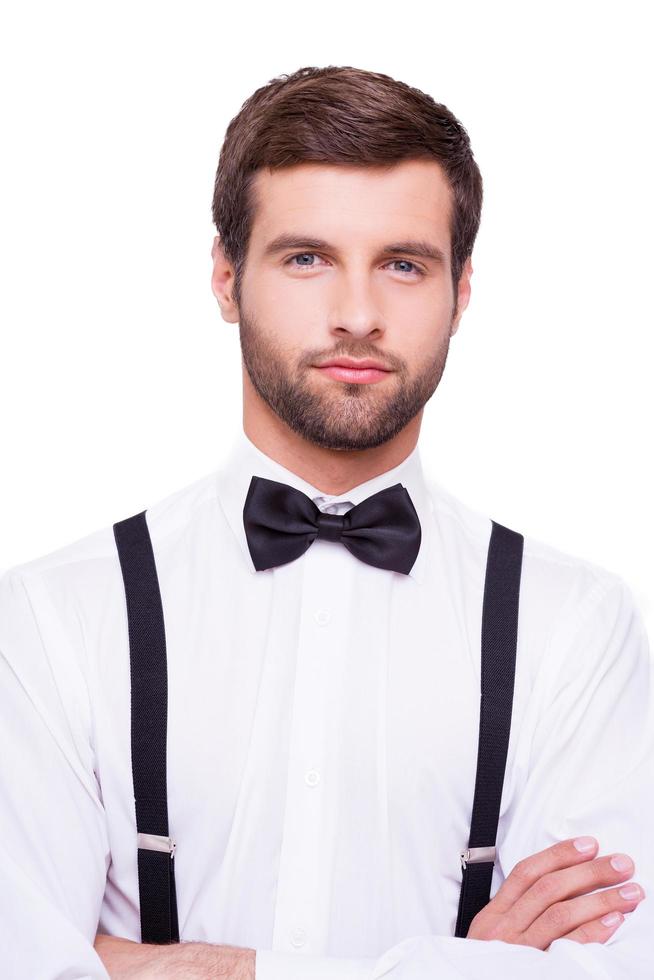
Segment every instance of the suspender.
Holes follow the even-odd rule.
[[[166,779],[167,671],[164,619],[154,555],[144,510],[113,525],[125,588],[130,652],[131,700],[131,751],[136,817],[141,943],[164,943],[179,942],[174,866],[175,841],[169,836]],[[498,822],[510,731],[516,656],[520,583],[524,537],[493,520],[487,560],[482,616],[481,643],[481,697],[477,765],[468,849],[461,852],[462,881],[455,936],[464,938],[475,915],[489,902]]]
[[[482,615],[481,640],[481,696],[477,768],[468,848],[461,853],[462,881],[455,937],[466,937],[472,918],[489,902],[495,855],[495,847],[511,722],[517,642],[519,594],[524,539],[522,535],[493,521],[488,552]]]
[[[175,843],[169,835],[167,804],[166,765],[167,703],[167,674],[166,645],[162,604],[151,540],[144,511],[113,525],[126,594],[130,656],[131,696],[131,749],[137,835],[137,850],[141,931],[141,942],[164,944],[179,941],[174,870]]]

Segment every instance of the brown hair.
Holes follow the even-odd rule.
[[[439,162],[452,190],[453,207],[450,217],[452,278],[455,296],[463,265],[472,252],[480,221],[482,200],[482,180],[465,128],[445,106],[434,101],[429,95],[387,75],[346,66],[304,67],[289,75],[280,75],[255,91],[229,123],[220,154],[214,187],[212,214],[226,256],[235,269],[234,299],[239,306],[241,282],[254,215],[251,188],[255,172],[264,167],[273,170],[305,162],[385,167],[410,159],[431,158]]]

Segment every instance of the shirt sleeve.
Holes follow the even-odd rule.
[[[0,578],[0,854],[0,946],[2,952],[2,976],[12,980],[70,980],[81,978],[108,980],[108,973],[93,948],[110,857],[104,809],[93,769],[91,740],[84,720],[88,718],[83,671],[40,580],[21,574],[15,567],[4,572]]]
[[[522,793],[497,842],[505,878],[519,860],[563,839],[583,834],[595,836],[599,843],[598,857],[620,851],[630,855],[636,867],[631,879],[642,885],[646,896],[605,943],[582,944],[565,938],[554,941],[546,951],[496,940],[487,941],[437,935],[409,936],[374,959],[351,959],[306,956],[271,950],[257,950],[255,980],[423,980],[429,976],[442,980],[556,980],[648,980],[652,977],[654,920],[654,861],[650,828],[654,802],[653,664],[643,620],[629,587],[620,577],[606,574],[580,600],[576,600],[552,632],[528,714],[536,719],[527,733],[531,739],[528,772]]]

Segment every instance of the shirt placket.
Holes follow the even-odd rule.
[[[339,661],[347,652],[344,592],[355,560],[340,543],[316,540],[301,559],[304,563],[300,607],[295,682],[290,737],[286,800],[276,896],[273,948],[290,952],[319,953],[326,945],[331,899],[331,884],[339,792],[334,746],[330,744],[333,731],[328,719],[334,711],[342,665]],[[342,502],[330,504],[321,498],[315,501],[323,512],[343,514],[353,505]]]

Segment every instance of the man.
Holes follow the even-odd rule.
[[[520,535],[471,510],[423,472],[417,441],[425,405],[439,384],[451,339],[468,304],[482,185],[465,130],[449,111],[422,93],[379,73],[332,67],[285,75],[254,93],[228,127],[215,182],[212,286],[225,322],[239,324],[243,363],[243,430],[218,470],[144,511],[4,575],[1,585],[3,913],[10,976],[310,978],[474,978],[651,976],[651,916],[645,896],[654,874],[648,831],[652,800],[651,658],[641,616],[620,576]],[[470,826],[495,792],[498,813],[477,842]]]

